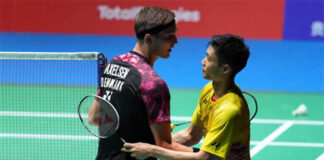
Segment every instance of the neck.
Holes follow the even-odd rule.
[[[137,42],[133,50],[134,51],[145,57],[149,62],[149,64],[153,69],[153,66],[155,62],[158,58],[159,57],[152,55],[154,54],[151,54],[147,46],[148,45],[142,44],[138,41]]]
[[[212,82],[214,91],[214,97],[212,98],[217,99],[221,97],[227,93],[235,84],[233,79],[227,79],[229,80],[219,81],[214,81]]]

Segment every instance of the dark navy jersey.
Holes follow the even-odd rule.
[[[144,142],[152,144],[155,144],[153,135],[150,129],[150,125],[159,122],[170,122],[170,95],[168,87],[164,81],[157,75],[144,57],[135,52],[131,51],[131,52],[115,57],[107,64],[102,75],[101,80],[100,89],[98,93],[100,96],[109,101],[114,105],[120,117],[120,124],[116,133],[120,136],[127,142]],[[128,153],[119,151],[121,150],[123,144],[118,137],[115,135],[105,139],[100,139],[97,159],[134,159]]]

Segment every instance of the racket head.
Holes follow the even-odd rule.
[[[258,106],[257,101],[253,94],[252,94],[248,92],[244,91],[242,92],[245,99],[247,103],[249,109],[250,117],[249,119],[250,121],[253,120],[256,115],[258,111]]]
[[[105,138],[109,137],[115,133],[119,126],[119,115],[117,111],[113,105],[109,102],[101,97],[96,95],[87,95],[81,100],[78,106],[78,114],[81,121],[84,127],[93,135],[99,138]]]

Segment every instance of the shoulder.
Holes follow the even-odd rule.
[[[201,92],[201,97],[203,97],[212,93],[213,93],[213,89],[212,82],[208,82],[203,88]]]
[[[141,85],[142,90],[149,92],[153,92],[151,91],[158,92],[164,92],[168,91],[168,87],[165,81],[160,77],[152,70],[144,70],[146,71],[141,70],[140,72],[142,76],[142,80]]]
[[[203,90],[213,89],[211,88],[213,88],[212,83],[212,81],[211,81],[206,84],[205,85],[203,88]]]
[[[232,118],[240,115],[241,113],[242,108],[244,104],[244,100],[243,99],[240,95],[236,93],[230,92],[224,96],[224,109],[225,113],[230,117],[228,118]]]
[[[111,59],[114,60],[115,60],[130,64],[134,65],[135,64],[139,63],[141,60],[141,58],[135,55],[128,52],[129,53],[122,54]]]

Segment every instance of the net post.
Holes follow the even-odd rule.
[[[98,75],[97,73],[98,90],[99,88],[101,83],[101,79],[100,77],[102,76],[105,66],[106,68],[107,63],[107,59],[103,53],[99,53],[98,55],[97,64],[98,65],[97,70]]]

